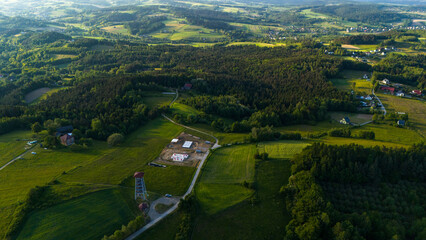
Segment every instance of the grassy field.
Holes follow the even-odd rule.
[[[128,190],[124,190],[115,188],[96,192],[79,198],[71,200],[44,210],[33,212],[29,217],[23,229],[17,239],[38,239],[42,240],[49,239],[83,239],[100,239],[105,235],[110,235],[117,229],[126,224],[137,216],[138,212],[135,204],[130,204],[124,200],[132,195],[132,189]]]
[[[410,147],[410,145],[398,143],[386,142],[371,140],[353,138],[349,138],[331,137],[327,136],[318,140],[317,139],[313,140],[310,141],[313,142],[322,142],[326,144],[335,145],[341,145],[356,144],[361,145],[365,147],[379,146],[379,147],[383,146],[390,147],[401,147],[406,148]]]
[[[284,159],[291,158],[296,154],[301,152],[306,146],[310,145],[310,144],[302,141],[298,141],[282,140],[284,141],[267,142],[263,142],[258,144],[257,146],[259,153],[261,153],[265,152],[269,154],[269,158],[276,159]]]
[[[280,187],[287,184],[290,173],[290,161],[274,160],[260,163],[256,175],[256,192],[258,203],[253,205],[246,201],[237,204],[213,215],[203,214],[198,214],[192,235],[192,239],[266,239],[282,239],[285,232],[285,227],[291,218],[286,211],[284,202],[278,194]],[[147,236],[147,239],[156,239]]]
[[[112,25],[114,26],[110,26],[101,28],[103,30],[110,33],[117,34],[128,35],[130,34],[128,29],[125,28],[124,25]]]
[[[415,129],[423,138],[426,138],[426,103],[418,100],[398,97],[385,94],[380,94],[376,94],[380,99],[388,112],[404,112],[408,114],[411,127]]]
[[[152,34],[152,37],[156,38],[167,39],[171,41],[177,41],[187,39],[200,39],[198,40],[204,39],[209,41],[213,41],[221,38],[225,38],[226,36],[213,30],[198,26],[187,24],[184,19],[174,19],[168,20],[164,22],[166,27]]]
[[[253,42],[233,42],[227,45],[228,46],[232,46],[249,45],[255,45],[259,47],[271,47],[284,46],[287,44],[281,43],[280,43],[273,44],[269,43]]]
[[[367,81],[361,78],[368,72],[360,71],[349,70],[345,70],[340,73],[341,77],[337,78],[330,79],[330,80],[333,84],[335,86],[339,89],[344,90],[353,90],[357,92],[359,92],[363,94],[371,94],[372,85],[370,81]]]
[[[209,214],[213,214],[234,205],[250,196],[253,192],[253,190],[246,188],[241,185],[244,181],[253,182],[255,173],[254,165],[255,163],[253,155],[256,151],[256,147],[253,145],[242,145],[223,148],[215,151],[208,160],[204,168],[199,182],[195,189],[197,198],[201,205],[203,210]]]
[[[25,148],[27,141],[23,141],[20,139],[31,139],[32,135],[33,134],[29,131],[14,131],[14,132],[2,135],[0,135],[0,167],[2,166],[25,151]]]
[[[344,117],[349,117],[350,121],[355,124],[359,124],[367,122],[372,120],[373,115],[371,114],[350,113],[347,112],[331,112],[330,115],[331,119],[338,122]]]
[[[152,92],[150,93],[146,93],[144,99],[144,103],[151,107],[156,106],[167,104],[168,104],[174,99],[175,95],[162,94],[161,92],[155,93],[156,92],[152,93]]]
[[[133,183],[132,175],[136,171],[144,171],[146,184],[149,191],[159,195],[167,194],[180,195],[185,192],[196,168],[170,166],[166,168],[159,168],[148,166],[147,163],[155,159],[170,140],[184,129],[162,119],[152,121],[126,137],[126,141],[121,146],[112,148],[104,142],[95,142],[94,146],[86,150],[75,152],[68,148],[57,150],[45,150],[38,147],[34,150],[36,155],[27,154],[24,159],[19,160],[5,168],[0,174],[0,233],[4,230],[9,223],[16,202],[22,201],[29,190],[37,185],[41,186],[56,179],[63,185],[85,185],[109,187],[122,183],[127,186],[131,187]],[[31,232],[36,234],[44,232],[44,228],[31,226]],[[57,216],[58,229],[61,229],[66,222],[62,222],[63,217]],[[92,201],[93,207],[105,199],[100,198],[96,201]],[[103,221],[103,216],[96,214],[92,217],[99,216],[98,221]],[[105,207],[104,212],[114,211]],[[11,136],[1,137],[5,139],[11,138]],[[78,197],[75,201],[80,201]],[[54,232],[50,234],[58,234]]]
[[[385,124],[369,124],[352,130],[352,135],[355,135],[361,131],[375,131],[375,140],[378,141],[385,142],[400,143],[407,144],[411,145],[422,141],[423,137],[413,130],[404,128],[400,128],[392,126]]]
[[[176,113],[180,114],[184,116],[191,115],[197,115],[201,114],[201,111],[199,111],[192,107],[187,105],[176,102],[171,106],[171,109],[173,114]]]

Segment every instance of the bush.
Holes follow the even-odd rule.
[[[122,134],[118,133],[113,133],[115,134],[110,135],[107,140],[107,141],[110,146],[114,146],[118,145],[124,141],[124,136]]]
[[[351,130],[349,128],[346,128],[342,129],[333,129],[328,132],[328,135],[334,137],[351,137]]]
[[[280,139],[283,140],[301,140],[302,138],[301,134],[299,133],[283,133],[285,134],[281,134]]]
[[[358,136],[359,138],[368,139],[375,139],[375,135],[374,131],[361,131]]]

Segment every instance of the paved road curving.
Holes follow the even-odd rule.
[[[377,99],[381,106],[381,110],[383,111],[384,115],[385,117],[387,113],[385,108],[381,101],[377,96],[374,91],[374,89],[373,87],[372,93],[376,98]]]

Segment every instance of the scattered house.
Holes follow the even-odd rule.
[[[205,141],[206,144],[211,144],[211,142],[209,141]]]
[[[385,79],[382,80],[381,83],[386,85],[390,84],[390,81],[389,80],[385,78]]]
[[[365,98],[365,100],[371,101],[372,99],[373,101],[373,96],[369,95],[368,94]]]
[[[184,84],[183,88],[184,90],[188,90],[192,89],[192,87],[193,85],[189,83],[185,83],[187,84]]]
[[[75,139],[73,135],[72,137],[72,133],[68,133],[60,137],[61,144],[65,146],[70,146],[75,143]]]
[[[363,79],[369,79],[368,75],[366,74],[364,74]]]
[[[178,162],[182,162],[188,158],[190,156],[187,154],[180,154],[174,153],[171,157],[173,161]]]
[[[405,115],[407,113],[403,112],[395,112],[399,115]]]
[[[334,52],[328,52],[329,55],[334,55]]]
[[[351,120],[347,117],[345,117],[341,120],[340,121],[341,124],[349,125],[353,124],[349,121]]]
[[[397,122],[398,126],[405,126],[405,121],[403,120],[398,120]]]
[[[32,155],[36,155],[38,153],[34,152],[31,152]]]
[[[384,52],[382,52],[381,55],[386,56],[386,53]]]
[[[405,96],[404,92],[400,91],[396,93],[396,96],[402,97]]]
[[[367,107],[367,103],[362,101],[361,102],[362,107]]]
[[[191,147],[193,143],[192,141],[185,141],[183,145],[181,146],[184,148],[191,148]]]
[[[411,93],[415,95],[419,95],[418,96],[422,95],[422,91],[420,90],[412,90]]]
[[[171,142],[172,143],[176,143],[180,140],[178,139],[174,138],[176,139],[172,139]]]
[[[384,91],[388,91],[392,94],[394,94],[395,88],[394,87],[382,86],[379,88]]]

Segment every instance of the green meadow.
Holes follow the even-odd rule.
[[[71,211],[63,211],[63,209],[84,203],[84,209],[93,209],[94,213],[90,221],[104,223],[106,228],[99,227],[94,233],[90,228],[69,228],[63,239],[67,239],[66,236],[91,236],[92,232],[98,236],[115,230],[115,226],[119,227],[136,216],[119,208],[111,202],[104,202],[106,198],[104,194],[84,194],[104,188],[116,188],[119,184],[128,187],[133,191],[133,172],[138,171],[144,171],[147,188],[154,195],[163,195],[167,193],[175,195],[181,195],[186,191],[196,168],[170,166],[163,168],[148,166],[147,163],[154,160],[171,139],[179,134],[184,129],[162,119],[149,122],[145,125],[126,137],[126,141],[118,147],[110,147],[104,142],[95,141],[93,146],[88,149],[76,152],[68,148],[53,150],[46,150],[36,147],[33,151],[37,152],[36,156],[29,153],[0,172],[0,192],[2,196],[0,200],[0,232],[4,231],[8,226],[17,202],[24,200],[29,190],[37,185],[42,186],[54,180],[58,181],[55,189],[67,198],[73,198],[64,203],[34,213],[24,225],[25,230],[19,238],[24,239],[29,235],[41,236],[35,239],[57,239],[56,237],[69,222],[64,220],[86,222],[83,211],[75,214]],[[115,194],[116,198],[110,200],[118,203],[132,199],[131,195]],[[49,216],[43,224],[38,225],[38,218],[45,218]],[[112,217],[107,219],[107,224],[105,219],[109,212]],[[106,215],[95,212],[101,209]],[[58,224],[58,228],[52,228],[53,223]],[[46,229],[50,229],[50,233],[46,235]],[[85,185],[88,189],[79,189]],[[86,201],[86,198],[95,200]],[[104,204],[98,207],[100,203]],[[90,237],[86,239],[94,239]]]
[[[257,148],[260,154],[264,152],[268,153],[269,158],[276,159],[287,159],[292,158],[295,154],[299,153],[306,147],[310,145],[309,143],[298,141],[283,140],[283,141],[266,142],[258,143]]]
[[[214,151],[214,152],[209,158],[203,170],[200,180],[195,189],[196,196],[203,210],[209,214],[213,214],[236,204],[249,197],[254,191],[241,185],[244,181],[253,183],[255,175],[255,164],[254,155],[256,151],[256,147],[253,145],[241,145],[239,146],[226,147]]]
[[[130,204],[123,199],[132,197],[133,189],[122,189],[114,188],[95,192],[76,199],[71,200],[44,210],[32,212],[29,217],[24,227],[20,233],[17,239],[32,239],[36,240],[55,239],[71,240],[76,239],[100,239],[105,235],[112,234],[117,229],[121,228],[122,225],[126,225],[129,221],[134,219],[139,213],[136,204]]]

